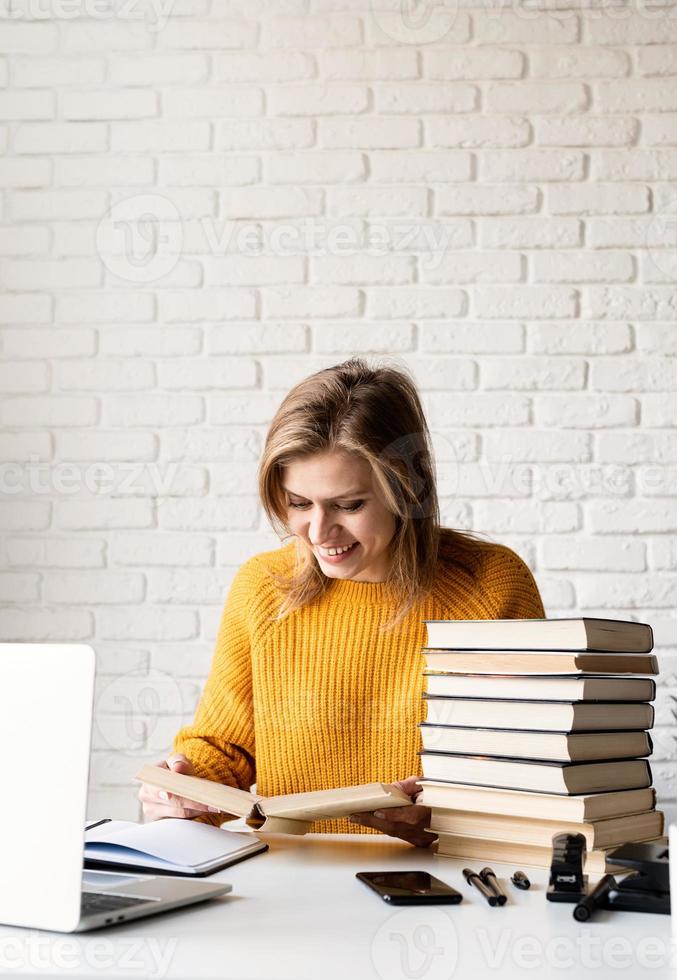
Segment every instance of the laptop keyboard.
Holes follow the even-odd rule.
[[[153,901],[153,899],[120,895],[89,892],[82,892],[81,915],[84,915],[117,911],[131,906],[148,903]]]

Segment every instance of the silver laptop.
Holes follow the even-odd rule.
[[[65,932],[77,932],[118,923],[223,895],[231,890],[230,884],[197,882],[180,878],[83,871],[84,838],[96,655],[90,646],[78,644],[52,644],[0,643],[0,744],[4,748],[0,780],[0,920],[2,924]]]

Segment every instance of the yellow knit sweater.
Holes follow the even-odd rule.
[[[324,597],[275,622],[281,598],[269,572],[291,572],[296,547],[293,542],[279,549],[252,557],[238,569],[225,604],[210,672],[193,723],[181,729],[174,740],[174,751],[186,754],[200,776],[248,790],[255,781],[258,794],[268,796],[378,781],[391,782],[420,772],[418,724],[424,717],[421,647],[425,645],[425,619],[544,618],[542,601],[530,570],[515,553],[499,544],[479,553],[474,574],[440,565],[432,592],[390,632],[378,633],[378,626],[390,620],[395,607],[386,584],[334,579]],[[369,833],[374,831],[342,820],[326,820],[314,826],[316,831]],[[219,825],[223,816],[198,818]]]

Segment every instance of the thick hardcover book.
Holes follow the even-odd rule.
[[[656,695],[656,683],[649,678],[588,675],[569,676],[561,675],[540,676],[475,674],[451,672],[437,673],[427,671],[424,675],[425,690],[429,695],[462,698],[501,699],[574,702],[579,701],[593,701],[646,702],[653,701]]]
[[[218,807],[221,812],[245,818],[248,825],[263,832],[299,834],[306,834],[314,821],[330,818],[344,817],[356,812],[372,812],[379,809],[412,805],[411,798],[392,784],[374,783],[302,793],[265,797],[203,778],[176,773],[157,766],[145,765],[135,778],[152,786],[206,805]]]
[[[648,624],[625,621],[585,617],[581,618],[490,620],[438,620],[426,621],[428,632],[428,646],[448,649],[566,651],[605,651],[635,653],[649,652],[653,646],[653,633]]]
[[[641,788],[650,786],[652,781],[649,764],[645,759],[622,760],[588,763],[563,763],[514,759],[510,760],[468,755],[453,755],[437,752],[421,752],[423,773],[426,778],[522,790],[531,790],[565,795]]]
[[[425,647],[422,651],[427,669],[433,672],[520,675],[539,675],[628,674],[655,675],[659,673],[657,658],[651,654],[611,653],[581,653],[560,651],[488,650],[466,650]]]
[[[654,710],[652,704],[644,703],[527,702],[515,701],[425,697],[425,703],[427,708],[426,721],[432,724],[473,728],[480,727],[485,728],[530,731],[581,732],[647,730],[653,726]]]

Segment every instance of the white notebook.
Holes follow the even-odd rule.
[[[167,818],[142,824],[128,821],[107,820],[89,825],[85,832],[85,845],[84,850],[85,866],[94,868],[109,867],[123,868],[128,871],[150,871],[163,874],[198,876],[207,875],[267,849],[267,845],[252,833],[232,831],[184,819]]]

